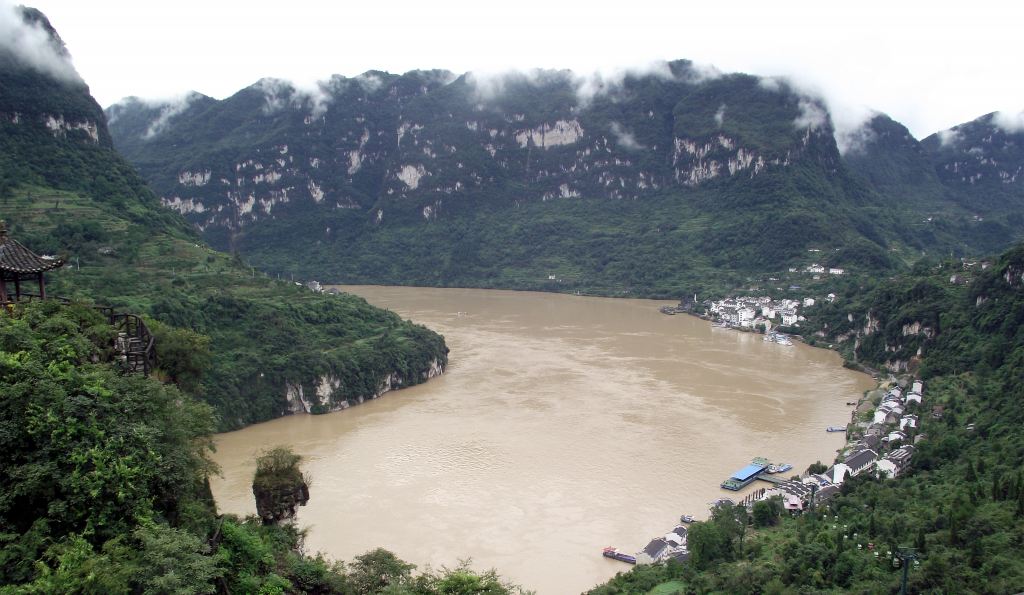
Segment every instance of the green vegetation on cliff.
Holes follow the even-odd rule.
[[[434,362],[445,363],[447,350],[441,337],[421,326],[407,322],[354,296],[316,293],[287,281],[269,279],[238,260],[205,247],[187,232],[163,223],[160,207],[141,200],[124,211],[121,205],[71,192],[22,186],[0,199],[0,218],[7,218],[14,236],[39,253],[63,253],[71,262],[49,276],[50,293],[112,306],[120,310],[144,314],[155,321],[159,365],[165,373],[214,406],[219,418],[218,427],[227,430],[287,413],[286,390],[302,388],[314,411],[325,411],[343,401],[372,398],[390,374],[397,374],[403,386],[419,383]],[[315,389],[326,376],[337,386],[330,398],[318,401]]]
[[[65,66],[63,74],[41,70],[10,47],[0,47],[0,220],[6,220],[15,238],[37,253],[61,254],[69,263],[48,276],[50,294],[82,300],[145,316],[154,322],[160,374],[214,406],[218,429],[231,429],[276,417],[301,407],[318,413],[375,396],[384,388],[422,383],[433,366],[446,364],[447,349],[441,336],[352,296],[319,294],[255,272],[240,259],[210,250],[179,215],[163,207],[131,166],[113,148],[104,115],[69,62],[61,40],[40,12],[22,7],[24,26],[38,27],[49,36],[50,46],[33,49],[52,53],[52,62]]]
[[[962,263],[923,264],[913,273],[838,296],[836,303],[808,309],[809,337],[834,343],[842,336],[850,356],[855,342],[858,361],[869,366],[908,365],[927,379],[920,435],[908,474],[886,481],[857,477],[843,483],[842,493],[823,507],[770,528],[762,521],[743,536],[728,519],[729,509],[718,511],[710,522],[696,524],[691,530],[692,564],[639,567],[592,591],[597,594],[667,592],[710,593],[897,592],[902,570],[893,566],[893,552],[904,546],[917,548],[920,564],[909,569],[909,592],[1006,593],[1024,589],[1024,472],[1024,260],[1024,245],[1018,245],[983,269],[980,262],[966,269]],[[930,415],[933,406],[943,407],[941,418]]]
[[[256,593],[365,594],[518,593],[492,572],[480,574],[463,567],[415,573],[412,566],[383,550],[373,550],[346,565],[302,553],[303,534],[292,524],[264,526],[255,517],[243,520],[230,515],[218,516],[206,478],[215,469],[209,458],[214,417],[212,408],[171,385],[139,375],[124,375],[108,361],[114,330],[94,308],[79,304],[66,306],[52,300],[17,306],[0,316],[0,594],[99,593],[114,595],[133,593]]]
[[[398,75],[377,72],[326,81],[316,99],[281,80],[264,79],[221,101],[193,94],[180,103],[153,105],[130,99],[107,109],[115,142],[164,200],[202,228],[203,237],[218,248],[236,250],[264,270],[336,282],[513,288],[664,297],[728,289],[756,277],[812,263],[812,249],[837,257],[836,265],[869,274],[887,273],[928,254],[972,254],[1003,249],[1024,230],[1014,173],[1021,162],[1016,154],[985,177],[1005,186],[1006,201],[983,200],[970,184],[952,184],[937,173],[933,156],[900,125],[880,115],[863,132],[863,143],[841,156],[825,105],[780,80],[741,75],[707,76],[682,59],[665,64],[658,73],[628,74],[615,81],[586,80],[568,71],[543,71],[487,79],[421,70]],[[1004,160],[1002,145],[986,145],[981,159]]]

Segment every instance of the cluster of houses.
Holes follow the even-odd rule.
[[[910,437],[919,426],[918,414],[910,412],[921,408],[924,388],[922,381],[915,380],[907,391],[898,386],[891,387],[885,394],[869,421],[854,423],[851,433],[857,435],[843,451],[842,461],[834,464],[823,472],[781,482],[751,495],[749,505],[758,500],[780,497],[786,510],[802,511],[813,503],[824,503],[839,493],[842,484],[850,478],[867,475],[882,479],[898,477],[906,471],[913,457],[914,447]],[[687,542],[687,527],[678,524],[671,532],[651,540],[635,557],[636,564],[650,564],[671,559],[686,561],[689,557]],[[917,435],[913,442],[919,441],[924,435]],[[941,416],[941,408],[934,408],[933,417],[937,410]]]
[[[652,539],[643,550],[636,552],[636,564],[651,564],[672,559],[683,562],[689,559],[689,553],[687,547],[687,527],[678,524],[672,531],[663,536]]]
[[[815,302],[815,298],[805,298],[801,301],[790,299],[774,300],[768,296],[748,297],[731,297],[723,300],[709,302],[708,311],[712,317],[722,323],[741,328],[755,328],[762,325],[767,333],[775,323],[785,326],[792,326],[805,319],[798,312],[801,305],[806,307],[813,306]],[[830,299],[834,299],[834,295],[830,294]]]
[[[846,269],[835,266],[824,266],[815,262],[804,267],[803,270],[799,269],[795,266],[790,267],[790,272],[804,272],[813,275],[813,279],[821,279],[821,275],[826,273],[835,275],[846,274]]]
[[[876,409],[871,420],[854,424],[853,430],[857,437],[848,444],[841,462],[837,462],[822,473],[782,482],[764,491],[762,499],[780,496],[787,510],[803,510],[812,502],[824,502],[836,495],[844,482],[850,478],[866,474],[873,475],[881,479],[898,477],[907,469],[915,450],[910,437],[919,426],[919,416],[911,411],[919,409],[922,403],[924,387],[922,381],[914,381],[906,394],[898,385],[890,388]],[[919,441],[924,435],[917,435],[913,442]]]

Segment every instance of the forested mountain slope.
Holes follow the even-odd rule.
[[[959,253],[1002,248],[1024,228],[1021,221],[1007,216],[1021,207],[968,197],[936,174],[931,155],[898,124],[881,116],[864,127],[857,149],[840,156],[828,112],[822,102],[777,79],[710,73],[683,60],[610,79],[556,70],[488,77],[419,70],[399,75],[371,71],[354,78],[335,76],[311,91],[267,78],[221,101],[193,93],[176,102],[148,103],[131,98],[107,109],[115,141],[167,205],[180,211],[216,246],[234,248],[268,270],[353,282],[486,286],[662,295],[741,281],[745,276],[807,264],[809,248],[824,251],[833,265],[876,271],[919,257],[921,252]]]
[[[207,248],[178,214],[163,208],[131,166],[113,150],[103,113],[71,66],[60,40],[40,12],[24,9],[25,25],[46,31],[54,59],[45,68],[10,50],[0,52],[0,213],[14,237],[39,253],[62,254],[70,264],[50,275],[51,293],[113,306],[153,318],[159,335],[157,347],[163,373],[184,383],[189,390],[215,406],[221,428],[233,428],[300,410],[323,411],[347,406],[390,389],[420,382],[444,368],[447,350],[441,337],[352,296],[328,296],[260,275],[239,260]]]

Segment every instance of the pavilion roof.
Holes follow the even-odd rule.
[[[0,221],[0,271],[6,271],[18,273],[38,273],[57,268],[65,263],[59,258],[39,256],[9,236],[5,226]]]

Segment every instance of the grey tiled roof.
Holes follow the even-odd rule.
[[[9,236],[0,222],[0,270],[18,273],[37,273],[57,268],[63,265],[63,261],[59,259],[45,259],[37,255]]]

